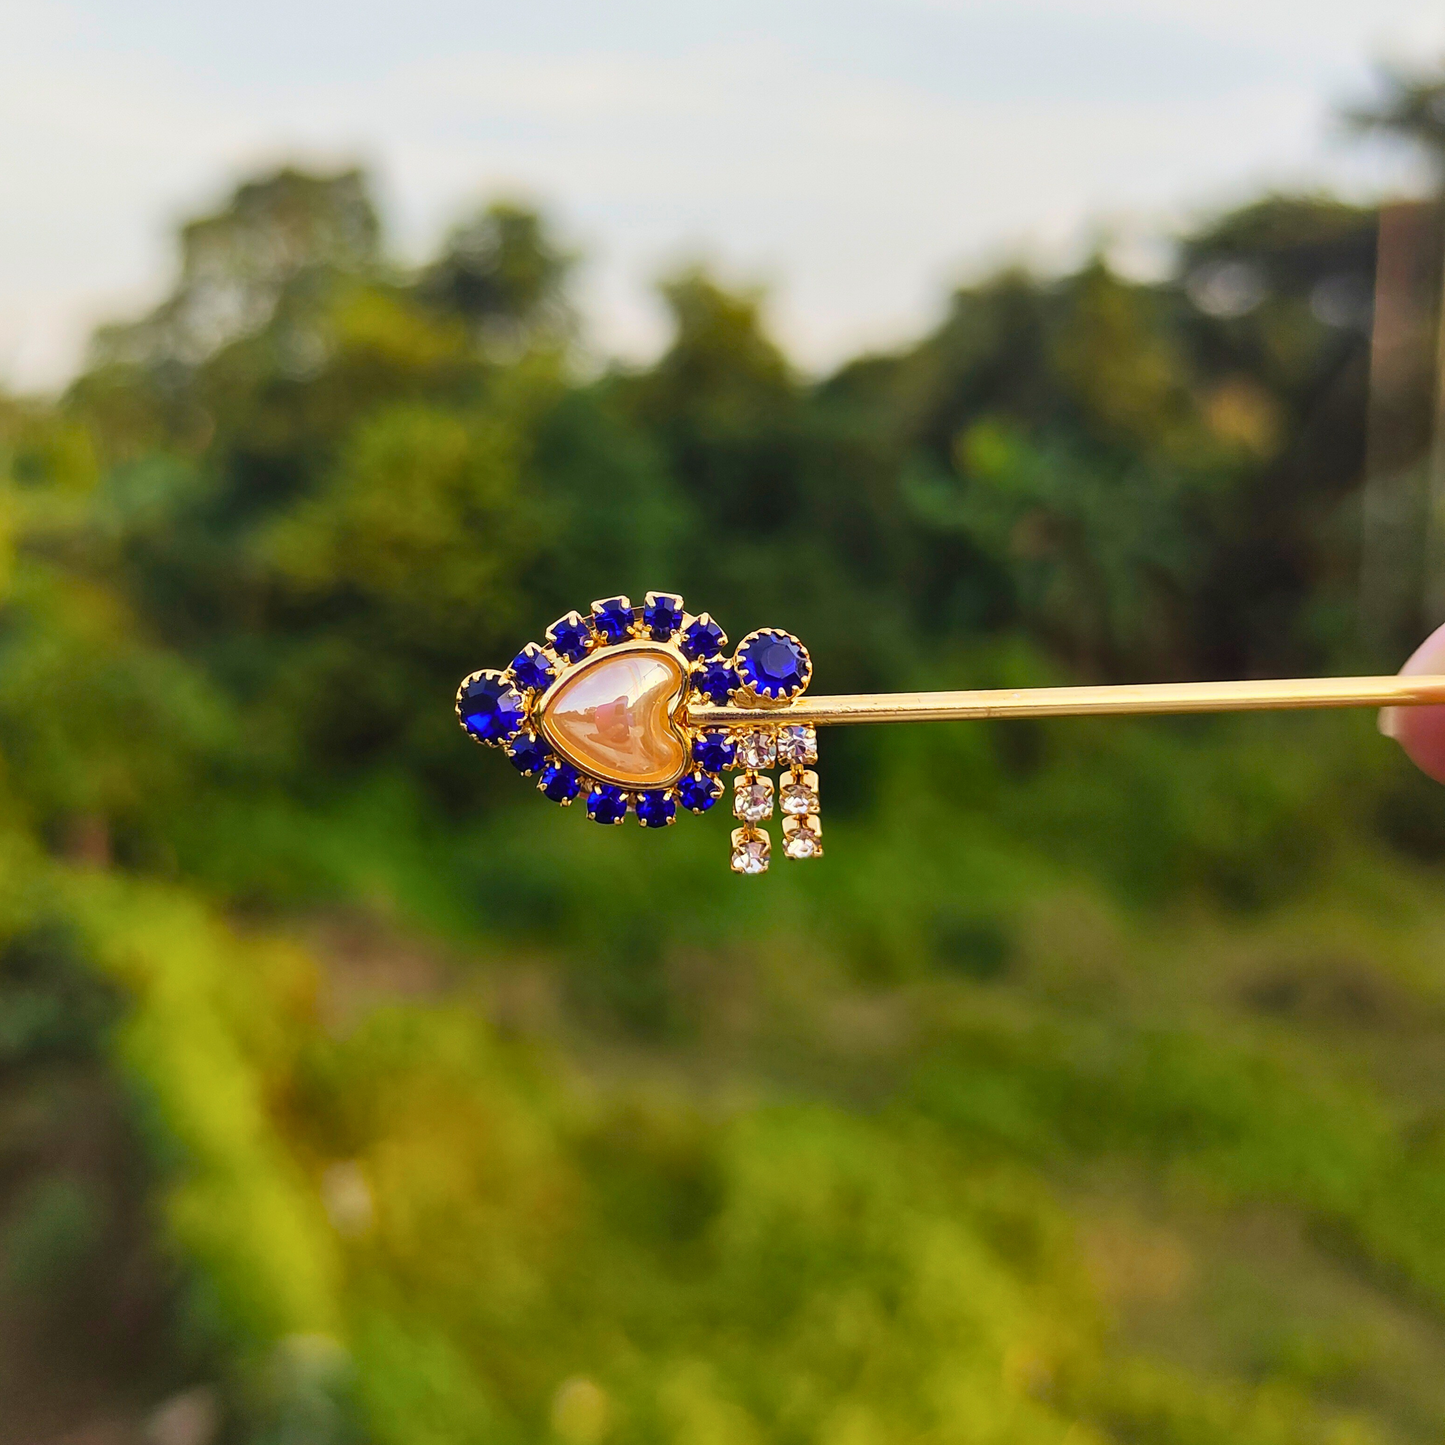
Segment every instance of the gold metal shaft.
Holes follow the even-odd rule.
[[[803,697],[784,707],[765,709],[697,704],[688,707],[689,723],[701,727],[734,727],[761,720],[832,725],[853,723],[1064,716],[1189,713],[1257,710],[1394,706],[1445,705],[1445,675],[1402,676],[1206,682]]]

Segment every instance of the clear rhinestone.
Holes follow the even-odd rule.
[[[733,836],[733,844],[730,862],[732,870],[744,874],[755,875],[767,870],[769,864],[770,846],[768,837],[763,834],[750,835],[744,830],[737,830]]]
[[[747,822],[754,823],[770,818],[773,812],[773,781],[766,777],[749,779],[745,777],[738,777],[734,783],[734,816]]]
[[[759,730],[745,733],[740,737],[738,747],[738,759],[742,766],[752,770],[760,770],[773,767],[776,760],[776,743],[773,734]]]
[[[816,731],[812,725],[788,725],[781,728],[777,737],[777,756],[779,764],[813,763],[817,761]]]
[[[785,856],[791,859],[804,859],[822,856],[821,825],[817,818],[792,815],[784,818],[783,825],[784,838],[783,843]]]
[[[783,781],[780,792],[780,807],[783,814],[796,815],[816,814],[819,810],[819,800],[816,775],[807,772],[801,779],[788,778]]]

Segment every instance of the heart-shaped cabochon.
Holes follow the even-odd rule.
[[[673,786],[688,769],[689,749],[684,715],[689,670],[685,659],[670,646],[637,640],[595,652],[571,670],[544,695],[537,708],[537,722],[554,751],[587,776],[628,789],[655,789]]]

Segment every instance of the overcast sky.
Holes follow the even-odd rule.
[[[644,356],[663,336],[650,282],[685,259],[709,257],[730,277],[768,283],[775,327],[801,362],[820,367],[861,346],[892,344],[936,315],[947,284],[1019,251],[1052,266],[1107,237],[1130,266],[1152,264],[1151,235],[1267,186],[1332,185],[1358,195],[1411,183],[1407,163],[1343,137],[1331,112],[1368,93],[1372,58],[1430,60],[1445,50],[1445,11],[1421,0],[696,0],[525,0],[410,0],[0,0],[0,383],[43,388],[65,380],[94,322],[135,311],[160,294],[172,270],[175,221],[218,202],[234,179],[286,158],[321,165],[359,159],[374,169],[395,250],[418,257],[468,204],[497,192],[539,201],[589,260],[579,280],[593,341],[603,349]]]

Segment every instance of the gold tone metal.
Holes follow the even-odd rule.
[[[816,771],[804,769],[801,765],[793,765],[780,781],[779,794],[780,809],[785,816],[798,815],[816,815],[820,812],[819,779]]]
[[[822,826],[820,817],[814,814],[801,816],[791,815],[784,818],[782,825],[785,858],[795,860],[821,858],[824,854],[821,838]]]
[[[1424,675],[1093,686],[829,696],[807,696],[769,713],[768,724],[809,723],[816,725],[1058,716],[1168,714],[1285,709],[1445,705],[1445,676]],[[693,703],[686,712],[689,725],[702,728],[757,726],[759,717],[756,709]]]
[[[768,834],[752,825],[746,824],[733,830],[731,834],[731,867],[734,872],[746,874],[757,874],[768,870],[770,860],[771,846]]]

